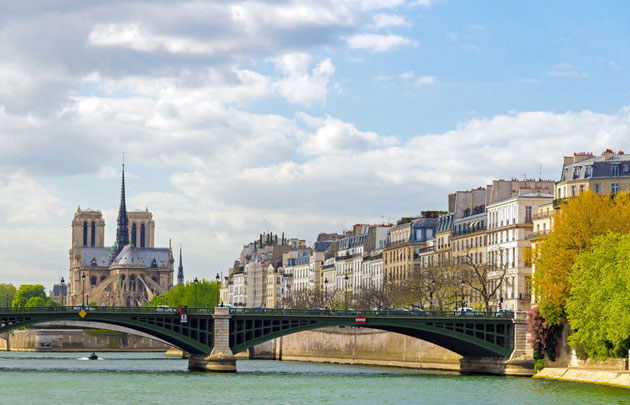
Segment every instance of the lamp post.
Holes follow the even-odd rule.
[[[197,289],[198,279],[196,276],[194,280],[194,307],[197,308]]]
[[[61,305],[63,308],[64,304],[64,285],[65,281],[63,277],[61,277]]]
[[[461,286],[461,308],[462,314],[464,311],[464,304],[465,306],[464,297],[464,286],[465,284],[464,279],[462,279],[460,284]]]
[[[326,308],[327,306],[327,288],[328,280],[326,277],[324,280],[324,304]]]
[[[219,306],[219,302],[220,286],[220,277],[219,273],[216,274],[217,288],[217,293],[216,304],[217,308]]]
[[[344,278],[345,282],[344,283],[345,301],[345,309],[346,313],[348,309],[348,295],[347,297],[348,290],[347,285],[349,278],[347,274],[345,274]]]
[[[431,282],[430,299],[430,310],[433,311],[433,305],[434,307],[433,299],[433,295],[435,287],[435,281],[433,278]]]
[[[6,307],[9,308],[9,294],[6,294]]]
[[[86,278],[85,273],[82,273],[81,279],[82,281],[82,306],[85,306],[85,294],[84,290],[85,280]]]

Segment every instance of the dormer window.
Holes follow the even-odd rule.
[[[592,175],[592,166],[587,166],[585,170],[585,178],[590,178]]]
[[[152,260],[151,267],[155,268],[158,267],[157,263],[155,258]]]
[[[611,166],[611,177],[618,177],[619,175],[619,165],[615,165]]]
[[[96,257],[93,257],[90,264],[92,266],[97,266],[97,262],[95,258]]]
[[[580,176],[581,166],[577,166],[575,167],[574,168],[573,175],[573,179],[579,178]]]

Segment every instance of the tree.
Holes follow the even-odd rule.
[[[178,285],[168,292],[154,297],[148,304],[153,307],[160,305],[168,305],[173,307],[178,306],[186,306],[193,307],[195,304],[195,287],[197,295],[197,307],[214,307],[217,303],[217,298],[219,295],[219,287],[217,282],[203,279],[199,280],[196,287],[194,282],[189,281],[184,284]]]
[[[565,310],[571,287],[569,279],[577,256],[582,252],[591,249],[593,238],[611,231],[622,234],[630,232],[630,193],[624,192],[614,196],[608,195],[602,196],[586,191],[578,196],[569,198],[558,214],[554,216],[554,228],[544,240],[538,243],[538,247],[532,255],[532,259],[536,266],[533,281],[533,288],[539,303],[541,316],[550,324],[560,324],[565,314]]]
[[[48,299],[45,292],[44,286],[40,284],[33,285],[25,284],[20,286],[14,296],[12,303],[12,307],[24,307],[30,298],[37,297],[41,297],[45,303]]]
[[[24,307],[46,307],[47,303],[45,299],[41,297],[37,296],[36,296],[28,299],[29,300],[25,303]]]
[[[9,306],[12,301],[17,290],[16,291],[16,287],[9,283],[7,284],[4,283],[0,284],[0,306]]]
[[[462,278],[467,286],[479,294],[484,303],[486,311],[490,311],[490,302],[496,299],[497,292],[500,292],[507,270],[507,265],[497,265],[489,263],[474,263],[472,255],[467,254],[464,259],[462,266],[465,276]]]
[[[630,235],[608,232],[607,234],[594,239],[591,250],[582,252],[577,258],[569,277],[570,291],[566,306],[567,318],[575,333],[569,337],[569,344],[587,356],[592,358],[625,357],[630,346]]]

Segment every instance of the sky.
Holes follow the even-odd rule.
[[[102,210],[105,220],[105,243],[110,246],[115,238],[122,154],[126,162],[127,209],[149,209],[155,217],[155,246],[182,246],[185,277],[210,279],[228,270],[244,244],[269,231],[314,242],[319,232],[340,232],[356,223],[381,223],[435,209],[446,210],[448,193],[488,185],[492,180],[531,177],[559,180],[563,156],[585,151],[599,154],[607,148],[630,151],[630,25],[630,3],[623,1],[586,1],[378,0],[126,1],[36,0],[24,2],[0,1],[0,282],[52,284],[68,276],[72,218],[78,207]]]

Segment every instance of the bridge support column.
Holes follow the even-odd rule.
[[[0,338],[4,339],[6,342],[6,351],[10,351],[10,345],[9,332],[3,332],[5,333],[0,333]]]
[[[526,312],[517,312],[513,321],[514,332],[513,351],[512,355],[510,356],[510,360],[514,360],[520,358],[524,358],[526,354],[527,350],[527,339]]]
[[[190,354],[188,368],[192,371],[229,372],[236,372],[236,360],[229,346],[229,323],[231,316],[227,307],[216,307],[215,312],[213,316],[214,320],[214,345],[211,354],[208,356],[201,354]]]

